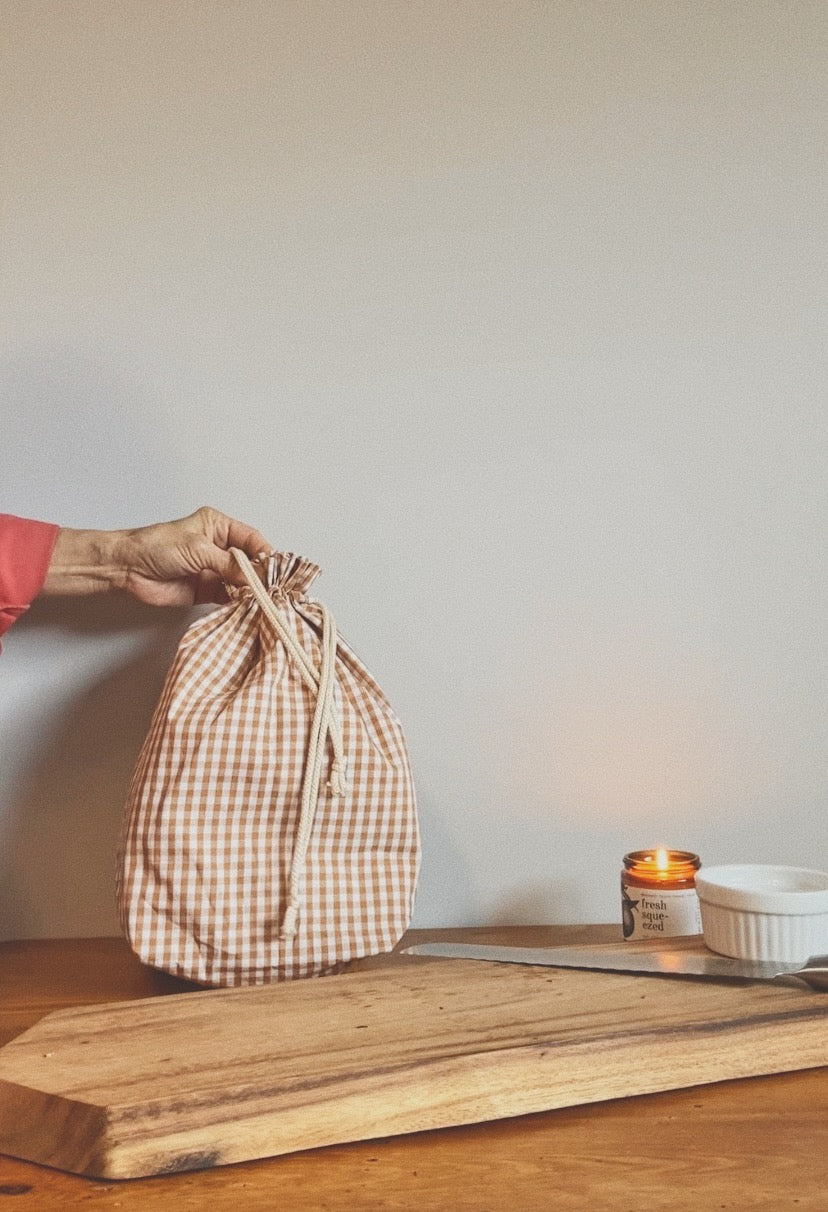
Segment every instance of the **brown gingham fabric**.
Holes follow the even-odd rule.
[[[130,790],[118,874],[118,899],[122,925],[132,947],[146,964],[209,985],[257,984],[330,972],[349,959],[391,950],[410,921],[419,862],[415,792],[403,730],[383,692],[342,638],[334,635],[329,699],[331,722],[317,749],[318,792],[311,807],[305,857],[293,862],[318,693],[306,670],[320,670],[326,611],[305,592],[320,569],[302,557],[280,553],[269,560],[268,595],[284,629],[308,659],[305,674],[251,589],[231,590],[232,601],[195,622],[182,637],[139,759]],[[294,934],[287,924],[289,875],[298,862],[298,906],[293,910]],[[343,772],[335,760],[335,741],[341,748]]]

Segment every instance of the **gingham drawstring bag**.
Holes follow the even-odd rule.
[[[391,950],[410,921],[419,862],[419,841],[414,787],[403,729],[382,691],[336,630],[330,611],[306,593],[320,569],[305,558],[285,553],[268,557],[264,583],[243,552],[233,551],[248,586],[230,590],[231,602],[195,622],[182,637],[139,758],[129,794],[118,874],[118,901],[123,929],[133,949],[146,964],[210,986],[256,984],[335,971],[347,960]]]

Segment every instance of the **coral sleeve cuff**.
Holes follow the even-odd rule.
[[[0,635],[4,634],[13,623],[27,608],[40,591],[44,583],[59,530],[57,525],[0,513]]]

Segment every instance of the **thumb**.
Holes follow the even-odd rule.
[[[196,604],[215,603],[226,603],[228,599],[227,586],[242,588],[247,585],[247,581],[237,560],[231,552],[214,546],[206,556],[203,566],[197,577]]]
[[[248,578],[242,565],[250,565],[254,575],[261,576],[259,557],[253,560],[238,548],[232,547],[228,550],[216,548],[216,561],[214,568],[225,584],[241,587],[248,585]]]

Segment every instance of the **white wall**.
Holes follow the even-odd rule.
[[[2,4],[4,345],[0,509],[74,525],[116,527],[174,517],[211,502],[323,564],[320,592],[406,722],[420,796],[425,859],[415,922],[425,924],[619,919],[617,876],[624,851],[661,842],[697,850],[705,861],[770,860],[825,866],[825,606],[828,104],[828,8],[818,0],[667,0],[280,2],[261,0],[7,0]],[[184,616],[121,603],[39,603],[8,635],[0,665],[0,932],[4,937],[116,933],[111,875],[125,789]]]

